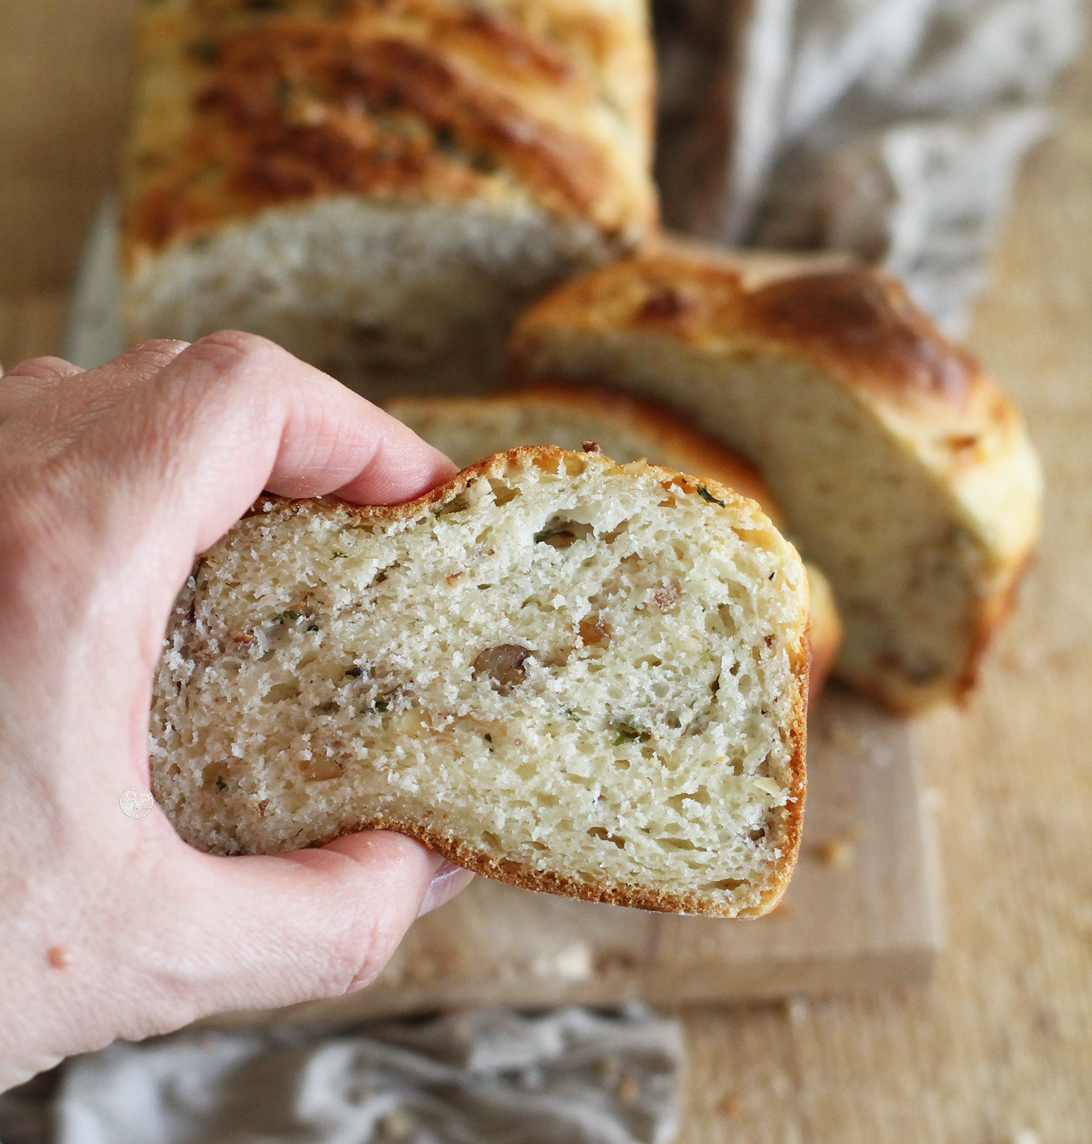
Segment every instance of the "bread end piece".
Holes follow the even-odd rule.
[[[704,431],[730,445],[758,467],[784,512],[788,534],[829,578],[846,633],[834,669],[842,680],[901,712],[918,711],[940,701],[963,698],[973,686],[984,649],[1008,607],[1037,542],[1042,489],[1039,465],[1019,411],[965,351],[946,340],[892,278],[863,268],[822,266],[810,274],[797,264],[730,256],[692,244],[668,244],[573,280],[539,301],[519,322],[512,340],[512,380],[522,383],[545,378],[614,386],[668,403]]]

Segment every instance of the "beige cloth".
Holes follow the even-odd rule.
[[[951,333],[962,333],[970,304],[983,283],[988,254],[1004,216],[1020,160],[1050,124],[1044,104],[1056,75],[1075,57],[1087,18],[1087,0],[656,0],[661,71],[658,170],[668,224],[729,245],[849,251],[904,278],[916,300]]]
[[[359,1032],[323,1036],[287,1029],[271,1033],[189,1032],[138,1045],[121,1044],[67,1063],[56,1102],[58,1144],[670,1144],[678,1131],[682,1045],[679,1025],[635,1005],[619,1013],[601,1014],[573,1007],[533,1018],[502,1010],[468,1012],[425,1021],[372,1024]]]

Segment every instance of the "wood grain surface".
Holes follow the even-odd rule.
[[[941,710],[915,727],[938,812],[947,893],[949,941],[933,985],[878,996],[690,1010],[686,1018],[689,1053],[688,1101],[681,1144],[908,1144],[955,1141],[965,1144],[1090,1144],[1092,1128],[1092,50],[1061,92],[1058,131],[1031,159],[1018,185],[1014,207],[972,335],[972,347],[1023,406],[1044,458],[1048,489],[1043,546],[1015,616],[989,658],[982,687],[966,710]],[[86,226],[103,192],[120,133],[127,72],[129,0],[0,0],[0,362],[59,348],[67,282]]]

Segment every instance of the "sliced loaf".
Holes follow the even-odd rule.
[[[471,870],[530,888],[646,908],[728,916],[762,914],[783,892],[797,852],[803,803],[807,668],[807,586],[800,560],[754,503],[715,483],[702,484],[666,469],[540,446],[489,457],[418,500],[392,508],[365,508],[334,501],[263,501],[199,562],[175,607],[155,685],[150,740],[154,794],[186,840],[216,853],[272,853],[325,842],[347,832],[373,827],[406,832]]]
[[[1018,410],[965,352],[946,341],[893,280],[852,267],[802,274],[798,263],[727,256],[692,245],[667,246],[576,279],[549,295],[522,318],[512,348],[516,380],[559,379],[616,386],[665,402],[757,465],[785,513],[788,533],[829,577],[846,632],[835,670],[845,680],[900,710],[913,711],[970,689],[985,645],[1006,611],[1036,541],[1041,493],[1039,467]]]
[[[123,179],[125,310],[131,337],[168,336],[190,340],[228,325],[269,336],[305,359],[374,395],[410,385],[483,386],[501,367],[507,329],[520,308],[562,278],[629,250],[656,225],[656,200],[650,174],[652,65],[646,6],[639,0],[494,0],[485,5],[439,0],[244,3],[219,0],[159,0],[141,5],[135,105]]]

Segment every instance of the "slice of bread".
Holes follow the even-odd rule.
[[[1018,411],[966,353],[946,341],[892,279],[854,267],[801,274],[798,262],[780,270],[776,260],[726,256],[691,245],[658,249],[592,273],[558,289],[526,313],[513,337],[515,379],[556,379],[613,385],[663,401],[751,460],[761,471],[786,515],[787,532],[829,577],[846,631],[835,674],[898,710],[913,711],[971,688],[984,647],[1006,611],[1036,542],[1041,494],[1039,466]]]
[[[784,890],[798,849],[803,801],[807,674],[807,585],[800,559],[757,506],[727,488],[640,463],[622,467],[602,456],[534,446],[487,458],[427,495],[399,507],[367,508],[331,501],[263,501],[199,562],[174,611],[155,683],[150,750],[154,796],[190,843],[216,853],[272,853],[320,843],[365,827],[391,829],[413,836],[466,868],[521,886],[643,908],[728,916],[762,914]]]
[[[635,247],[656,225],[657,205],[651,178],[652,54],[642,0],[493,0],[485,6],[434,0],[319,4],[302,0],[257,4],[159,0],[141,6],[138,76],[123,184],[124,309],[131,338],[170,336],[190,340],[228,325],[262,334],[372,396],[411,385],[481,388],[502,369],[505,339],[515,314],[550,285]]]
[[[667,407],[614,390],[556,384],[530,387],[519,392],[480,398],[397,398],[387,401],[386,409],[463,468],[478,459],[522,445],[547,444],[578,451],[590,440],[618,464],[641,460],[709,478],[757,501],[776,526],[780,526],[780,513],[769,490],[755,468],[722,443],[703,434]],[[811,671],[809,700],[815,701],[829,673],[841,641],[841,627],[830,586],[815,564],[806,564],[810,590]]]

